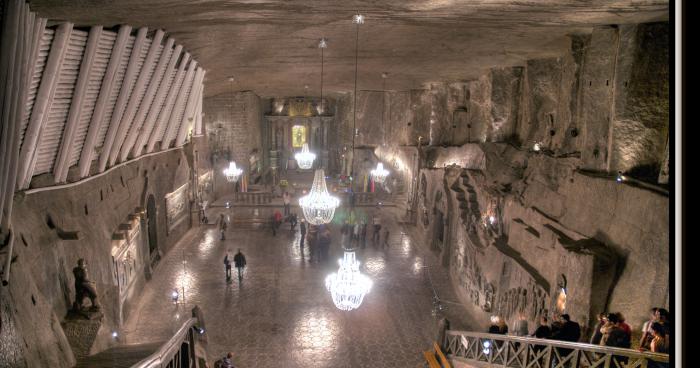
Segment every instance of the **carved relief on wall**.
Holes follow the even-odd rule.
[[[118,288],[121,302],[126,298],[128,289],[132,285],[143,262],[143,258],[139,248],[142,241],[139,220],[133,220],[128,223],[121,226],[128,227],[119,234],[118,239],[113,240],[112,251],[111,250],[113,265],[113,279]]]
[[[166,206],[166,214],[167,228],[169,232],[187,217],[187,202],[189,183],[187,183],[165,196]]]
[[[548,312],[546,305],[547,300],[549,300],[549,293],[540,286],[536,284],[533,280],[529,280],[526,287],[518,287],[512,288],[500,294],[498,298],[496,311],[501,316],[507,319],[516,317],[521,313],[527,317],[530,321],[537,321],[542,316],[546,316]]]
[[[491,312],[493,309],[495,290],[493,284],[489,282],[483,274],[479,266],[476,262],[474,256],[469,256],[465,255],[460,257],[461,259],[457,260],[457,269],[459,273],[459,284],[474,304],[486,312]]]

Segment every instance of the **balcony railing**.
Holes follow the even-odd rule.
[[[542,368],[646,368],[669,367],[669,358],[668,354],[641,352],[630,349],[615,348],[581,343],[574,343],[543,339],[448,330],[445,335],[444,348],[449,358],[456,362],[461,362],[474,367]]]
[[[239,204],[268,204],[272,202],[273,198],[273,194],[269,192],[237,192],[233,194],[233,202]]]
[[[192,368],[196,367],[195,346],[195,336],[194,327],[197,322],[197,318],[190,318],[160,349],[151,355],[131,367],[134,368]]]

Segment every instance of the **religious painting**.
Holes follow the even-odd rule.
[[[296,125],[292,127],[292,147],[297,148],[301,148],[306,141],[307,131],[306,127],[302,125]]]

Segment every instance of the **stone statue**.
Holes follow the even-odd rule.
[[[85,297],[89,298],[91,302],[91,310],[97,310],[101,308],[97,300],[97,294],[95,286],[95,283],[89,280],[87,270],[87,265],[85,260],[81,258],[77,261],[77,266],[72,270],[75,278],[75,284],[76,298],[73,304],[73,310],[77,312],[82,311],[82,303]]]

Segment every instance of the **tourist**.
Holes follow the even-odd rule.
[[[225,234],[227,227],[227,223],[225,218],[223,214],[220,214],[219,223],[220,234],[220,238],[221,240],[225,240]]]
[[[626,336],[625,347],[629,348],[631,347],[631,343],[632,333],[631,328],[625,321],[624,315],[622,313],[618,312],[616,314],[618,318],[619,327],[624,331],[625,331]]]
[[[294,231],[298,220],[297,219],[297,215],[294,213],[293,213],[289,215],[290,229],[290,231]]]
[[[389,237],[390,235],[389,228],[387,227],[384,233],[384,239],[383,246],[384,248],[388,248],[389,246]]]
[[[640,343],[639,344],[641,348],[648,350],[650,349],[650,343],[653,338],[652,329],[651,331],[652,324],[657,322],[657,312],[659,308],[655,307],[650,310],[650,319],[643,324],[642,331],[642,335],[640,339]]]
[[[242,274],[243,270],[246,266],[247,262],[245,257],[242,253],[240,249],[238,249],[238,253],[234,256],[234,262],[236,269],[237,267],[239,282],[242,280]]]
[[[672,325],[670,321],[669,311],[663,308],[659,308],[656,313],[657,317],[657,322],[659,323],[665,328],[666,334],[670,337],[671,333],[671,329]]]
[[[523,337],[529,335],[529,329],[528,322],[524,314],[523,313],[519,313],[518,315],[518,319],[516,321],[514,325],[514,335]]]
[[[233,353],[231,352],[229,352],[222,360],[221,364],[221,368],[234,368],[233,362],[232,361],[233,357]]]
[[[361,245],[363,249],[366,247],[367,223],[366,217],[363,216],[363,218],[361,224],[360,237],[361,241]]]
[[[577,322],[571,321],[569,314],[562,314],[560,317],[560,327],[557,331],[552,333],[552,339],[563,341],[574,342],[578,342],[581,335],[581,331],[580,326]]]
[[[656,353],[662,353],[669,354],[669,339],[666,333],[666,328],[661,324],[657,322],[651,324],[651,328],[653,337],[650,344],[650,351]]]
[[[506,335],[508,334],[508,327],[503,317],[499,317],[498,320],[498,324],[499,334]]]
[[[376,212],[375,214],[372,221],[373,225],[373,236],[372,240],[375,245],[379,242],[381,226],[381,220],[378,214]]]
[[[274,214],[273,215],[274,219],[275,229],[276,231],[280,226],[282,222],[283,217],[279,210],[275,210]]]
[[[324,260],[324,261],[328,259],[329,250],[331,242],[331,230],[327,225],[323,225],[319,235],[319,260]]]
[[[605,346],[622,348],[629,347],[626,343],[627,339],[627,335],[625,331],[619,326],[619,320],[618,315],[614,313],[610,313],[607,317],[607,322],[601,329],[602,336],[601,340],[600,345]]]
[[[354,246],[359,244],[361,228],[359,223],[355,222],[352,229],[352,233],[351,244]]]
[[[551,336],[551,329],[548,324],[548,320],[546,316],[542,316],[540,320],[540,324],[532,336],[537,337],[535,338],[549,339]]]
[[[302,218],[300,222],[300,250],[303,260],[304,252],[304,245],[306,234],[306,223],[304,219]]]
[[[223,261],[224,262],[226,275],[226,279],[228,282],[231,278],[231,263],[230,254],[228,250]]]
[[[493,316],[489,319],[491,320],[491,324],[488,330],[488,333],[493,334],[499,334],[498,318],[497,316]]]
[[[291,197],[290,195],[286,190],[283,195],[284,211],[284,216],[287,217],[290,213],[290,205]]]
[[[559,318],[559,322],[556,329],[553,329],[551,338],[555,340],[570,342],[578,342],[581,336],[581,331],[580,326],[577,322],[571,321],[569,314],[562,314]],[[565,359],[574,350],[566,348],[557,348],[558,355],[561,359]],[[559,363],[559,358],[555,356],[552,361],[554,367]]]
[[[590,341],[590,344],[599,345],[602,338],[602,334],[601,330],[604,325],[605,325],[607,321],[605,313],[599,313],[597,317],[597,321],[598,321],[594,328]]]
[[[537,338],[544,339],[549,339],[551,336],[551,329],[548,324],[548,320],[546,316],[542,316],[540,320],[540,324],[537,328],[532,336]],[[534,348],[536,354],[540,352],[540,351],[544,349],[544,345],[535,345]]]

